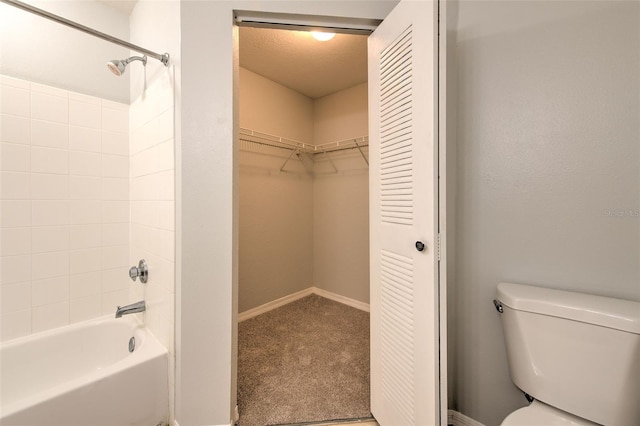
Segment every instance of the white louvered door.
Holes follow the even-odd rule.
[[[438,342],[437,243],[437,138],[436,131],[437,91],[437,36],[436,31],[437,3],[430,1],[410,1],[402,0],[369,38],[370,224],[371,304],[371,402],[372,414],[382,426],[436,425],[440,423]],[[424,243],[425,249],[421,252],[415,247],[418,241]]]

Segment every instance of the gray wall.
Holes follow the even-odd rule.
[[[457,86],[457,138],[456,281],[451,283],[455,293],[455,384],[452,392],[455,409],[487,425],[499,424],[507,414],[526,402],[509,377],[501,325],[491,302],[498,281],[510,281],[631,299],[640,300],[640,145],[639,119],[640,115],[640,2],[509,2],[460,2],[456,51],[457,71],[451,70]],[[633,210],[632,216],[618,212]]]

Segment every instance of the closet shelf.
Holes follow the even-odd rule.
[[[264,133],[244,128],[239,128],[239,139],[243,141],[255,143],[262,145],[292,150],[312,155],[351,149],[360,149],[368,146],[368,136],[362,136],[324,144],[316,145],[305,143],[291,139]]]
[[[301,161],[308,172],[312,173],[312,156],[323,154],[330,164],[336,173],[339,171],[331,159],[328,153],[340,151],[357,149],[368,166],[368,160],[361,148],[368,147],[368,136],[364,136],[318,145],[308,144],[298,141],[257,131],[244,128],[239,128],[239,140],[245,142],[282,149],[289,150],[289,155],[279,170],[284,171],[285,166],[294,155]]]

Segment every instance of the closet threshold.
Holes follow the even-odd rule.
[[[371,417],[357,418],[326,420],[305,422],[297,423],[275,424],[268,426],[327,426],[340,425],[344,426],[351,425],[361,425],[366,426],[377,423],[374,417],[370,416]]]

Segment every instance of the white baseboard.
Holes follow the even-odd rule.
[[[461,413],[454,410],[448,410],[448,424],[455,426],[484,426],[483,424]]]
[[[313,286],[267,303],[254,308],[248,310],[238,314],[238,321],[241,322],[267,312],[302,298],[307,296],[313,293]]]
[[[229,423],[231,424],[226,425],[228,424],[218,425],[209,425],[212,426],[233,426],[236,424],[234,423]],[[173,422],[173,426],[179,426],[178,422],[175,419]]]
[[[313,294],[347,305],[363,311],[370,312],[370,305],[366,303],[353,299],[322,289],[316,287],[312,287]]]
[[[285,305],[307,296],[313,294],[350,306],[363,311],[369,312],[370,310],[369,304],[312,286],[308,288],[275,300],[243,312],[238,314],[238,321],[241,322],[267,312]]]

